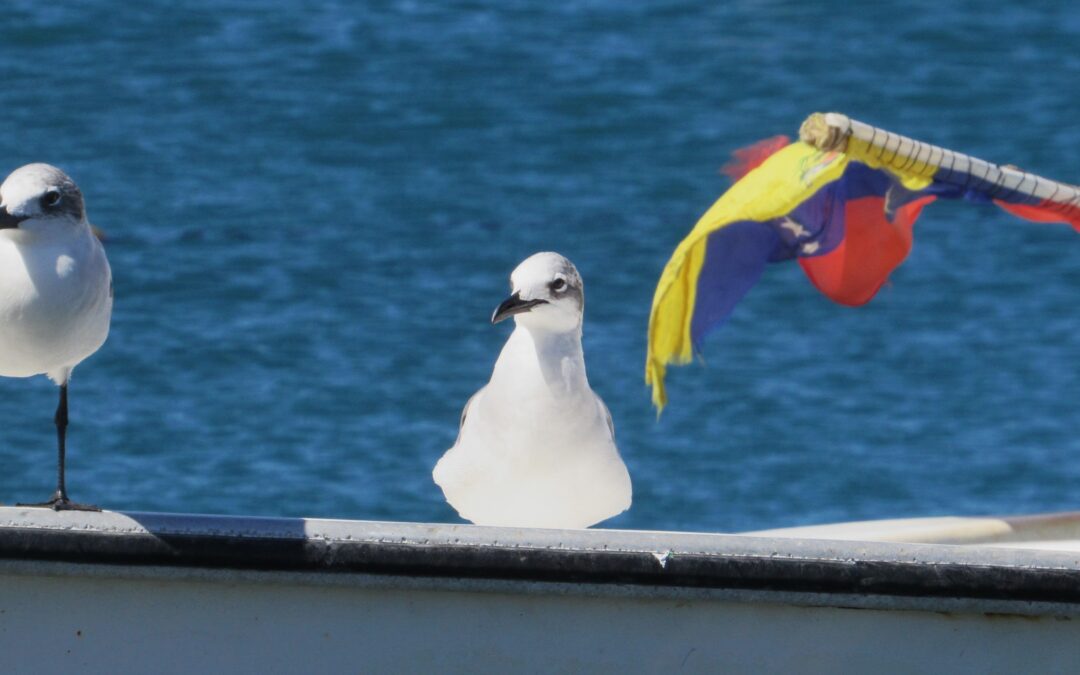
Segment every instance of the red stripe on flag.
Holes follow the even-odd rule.
[[[1037,205],[1012,204],[998,200],[994,200],[995,204],[1004,210],[1019,217],[1036,222],[1069,223],[1080,233],[1080,208],[1075,207],[1045,200]]]
[[[759,141],[749,146],[735,150],[732,154],[732,159],[719,170],[733,179],[733,181],[737,181],[754,169],[761,165],[769,157],[790,144],[789,137],[781,135]]]
[[[850,306],[864,305],[873,298],[892,272],[905,260],[911,249],[913,237],[912,226],[924,207],[936,198],[932,196],[923,197],[898,209],[892,222],[887,219],[884,212],[885,199],[875,196],[849,201],[845,206],[845,237],[833,251],[820,256],[799,258],[799,262],[811,282],[825,295],[835,302]]]

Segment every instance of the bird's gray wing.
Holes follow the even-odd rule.
[[[486,386],[480,389],[469,398],[462,411],[459,424],[459,432],[457,440],[460,440],[462,430],[471,405],[486,388]]]
[[[597,402],[606,420],[612,439],[615,437],[615,431],[613,423],[613,419],[609,409],[600,397],[594,393]]]

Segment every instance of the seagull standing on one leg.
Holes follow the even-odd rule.
[[[495,310],[492,324],[513,316],[516,324],[495,365],[490,382],[470,399],[463,412],[458,440],[434,467],[433,478],[462,517],[482,525],[584,528],[621,513],[631,505],[631,479],[614,443],[614,432],[609,411],[588,384],[581,342],[583,315],[583,283],[572,262],[555,253],[538,253],[523,261],[511,275],[512,295]]]
[[[108,336],[113,300],[111,272],[102,244],[93,234],[85,214],[84,200],[78,187],[64,172],[48,164],[26,164],[9,175],[0,187],[0,376],[21,378],[44,374],[60,386],[59,404],[55,416],[59,453],[57,491],[47,503],[20,506],[50,507],[56,510],[99,510],[94,506],[75,504],[68,498],[65,482],[66,429],[68,421],[68,384],[73,368],[100,348]]]

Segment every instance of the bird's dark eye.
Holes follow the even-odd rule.
[[[54,189],[50,189],[44,193],[44,194],[41,198],[41,205],[47,208],[54,206],[59,203],[61,196],[60,192]]]
[[[566,285],[565,280],[561,279],[555,279],[550,285],[551,290],[555,291],[559,291],[563,289]]]

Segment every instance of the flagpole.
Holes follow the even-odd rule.
[[[1023,194],[1058,205],[1066,209],[1080,208],[1080,187],[1056,181],[1009,166],[1000,166],[984,160],[917,140],[863,123],[839,113],[815,113],[808,117],[800,127],[800,140],[825,151],[840,151],[873,166],[881,166],[907,176],[927,178],[964,187],[989,184],[992,195]]]

